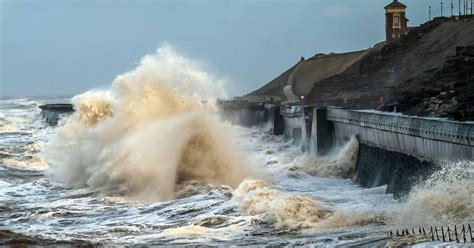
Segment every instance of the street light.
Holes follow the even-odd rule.
[[[454,6],[453,0],[451,0],[451,16],[453,16],[453,12]]]
[[[443,14],[443,1],[441,1],[441,17],[445,16]]]
[[[429,21],[431,21],[431,6],[429,6]]]

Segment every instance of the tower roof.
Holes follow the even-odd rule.
[[[407,8],[407,6],[401,3],[397,0],[393,0],[393,2],[386,6],[385,5],[385,9],[394,8]]]

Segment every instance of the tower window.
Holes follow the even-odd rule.
[[[393,28],[400,28],[400,20],[401,18],[399,13],[394,13],[393,18]]]

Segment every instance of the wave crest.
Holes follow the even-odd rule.
[[[57,134],[46,147],[47,160],[51,165],[50,173],[57,179],[75,187],[89,187],[100,191],[115,190],[126,193],[130,196],[145,200],[166,200],[174,198],[176,185],[183,181],[195,180],[213,184],[223,184],[235,187],[246,177],[252,174],[241,155],[234,146],[228,127],[215,116],[213,106],[204,102],[209,96],[220,92],[222,83],[199,69],[195,63],[175,53],[168,45],[157,50],[157,54],[145,56],[135,70],[117,77],[109,90],[87,92],[71,99],[77,110],[59,130]]]
[[[343,146],[335,155],[324,157],[318,157],[310,155],[304,156],[303,160],[300,165],[296,166],[290,169],[295,170],[302,171],[311,175],[314,175],[330,177],[342,177],[346,178],[350,177],[354,174],[358,156],[359,146],[358,139],[354,136],[352,136],[348,143]]]
[[[474,204],[474,181],[469,173],[474,167],[474,161],[463,161],[459,162],[446,162],[441,164],[441,169],[433,174],[429,179],[415,187],[409,194],[406,201],[393,221],[393,226],[401,228],[431,226],[437,225],[442,226],[468,223],[474,221]]]

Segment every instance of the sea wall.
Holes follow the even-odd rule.
[[[282,135],[285,131],[285,123],[283,115],[281,113],[281,106],[272,103],[254,102],[239,100],[231,100],[225,101],[219,100],[217,104],[221,118],[234,124],[249,127],[260,127],[265,129],[275,135]]]
[[[283,133],[284,137],[288,140],[293,140],[293,145],[298,146],[303,146],[302,140],[304,136],[303,131],[305,130],[304,119],[303,106],[297,106],[283,105],[280,110],[280,114],[283,118],[283,127],[284,125]]]
[[[38,107],[41,109],[41,116],[43,119],[48,125],[55,126],[57,125],[59,120],[63,115],[67,115],[75,111],[72,104],[45,104],[47,105],[42,105]]]
[[[455,122],[446,120],[414,117],[371,111],[348,110],[336,108],[328,108],[326,117],[328,121],[332,123],[334,132],[333,136],[336,142],[343,140],[347,140],[352,135],[357,135],[359,142],[371,146],[380,148],[386,150],[398,152],[416,157],[421,160],[436,161],[456,159],[459,160],[474,160],[474,123]]]
[[[413,156],[376,147],[360,143],[358,158],[356,166],[356,173],[352,179],[357,182],[362,186],[370,188],[385,185],[387,185],[386,193],[392,193],[397,199],[407,194],[417,183],[425,181],[432,173],[439,169],[436,163],[431,161],[421,160]]]
[[[265,104],[260,102],[253,102],[236,100],[234,101],[218,101],[217,104],[221,117],[226,120],[234,124],[248,127],[259,126],[264,126],[268,120],[267,112],[265,108]]]
[[[375,111],[349,110],[335,107],[317,108],[310,106],[274,105],[262,103],[260,110],[265,114],[238,115],[234,113],[233,117],[253,118],[251,123],[256,126],[262,126],[278,135],[283,135],[288,140],[293,140],[293,144],[299,147],[304,151],[319,156],[324,156],[346,143],[352,136],[356,136],[360,145],[354,180],[367,187],[375,187],[387,184],[387,192],[392,193],[397,197],[403,196],[417,183],[423,180],[439,168],[437,164],[442,161],[463,160],[474,160],[474,123],[458,122],[439,119],[413,117]],[[248,124],[248,122],[240,120],[239,122]]]
[[[313,107],[309,106],[302,106],[282,105],[280,108],[280,115],[282,116],[283,126],[283,133],[284,137],[288,140],[292,140],[295,146],[301,147],[302,151],[307,152],[311,152],[312,143],[311,139],[313,115]]]
[[[316,141],[325,140],[316,145],[315,152],[319,155],[327,154],[331,147],[337,147],[348,141],[351,136],[356,136],[360,145],[354,180],[367,187],[375,187],[387,184],[387,192],[392,193],[397,197],[405,195],[413,186],[422,181],[439,168],[438,164],[442,161],[469,160],[474,160],[474,123],[456,122],[438,119],[413,117],[375,111],[349,110],[332,107],[315,110],[313,128],[317,128],[314,122],[324,126],[312,134],[312,139]]]

